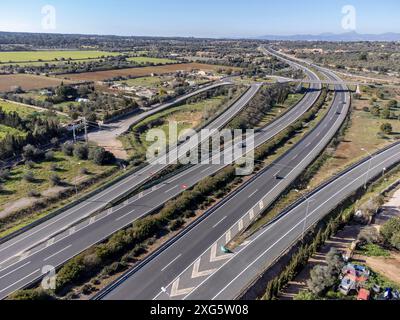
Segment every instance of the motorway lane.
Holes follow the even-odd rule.
[[[179,299],[183,297],[210,275],[229,257],[221,252],[220,245],[225,244],[236,232],[244,227],[243,214],[250,213],[252,209],[260,204],[260,210],[272,203],[313,160],[325,147],[339,128],[346,117],[349,106],[349,93],[339,92],[335,96],[332,106],[327,115],[314,130],[299,143],[290,150],[249,184],[231,197],[206,218],[170,246],[157,255],[154,259],[137,271],[106,295],[104,299],[116,300],[123,299],[129,300],[142,299]],[[274,177],[278,172],[286,178],[279,181]]]
[[[167,167],[169,164],[162,164],[152,163],[135,173],[103,191],[72,208],[15,237],[0,245],[0,266],[11,257],[23,253],[23,251],[37,244],[50,238],[54,235],[83,219],[102,209],[111,201],[133,190]],[[210,129],[217,129],[222,127],[242,109],[259,90],[260,85],[256,84],[251,87],[232,107],[227,110],[219,117],[206,127]],[[190,143],[190,141],[179,146],[179,151]],[[176,153],[174,148],[171,152],[175,157],[179,156],[177,151]]]
[[[105,238],[111,234],[130,224],[134,220],[149,213],[169,199],[174,197],[183,191],[182,185],[189,187],[227,165],[219,165],[197,166],[190,169],[139,195],[118,207],[100,214],[98,218],[87,219],[73,228],[68,229],[55,237],[50,239],[31,250],[11,259],[0,268],[0,276],[6,281],[0,285],[0,298],[42,276],[39,270],[45,259],[48,264],[57,267],[78,253]],[[256,147],[274,136],[296,120],[309,109],[319,96],[318,90],[313,90],[303,100],[275,122],[258,132],[255,141]],[[8,273],[13,269],[16,273]]]
[[[308,229],[334,209],[339,203],[347,198],[355,191],[364,185],[365,181],[381,175],[384,169],[390,167],[396,163],[400,162],[400,143],[375,156],[371,159],[367,158],[363,163],[343,175],[339,175],[336,179],[313,194],[309,196],[307,201],[303,200],[299,204],[276,221],[265,227],[248,239],[249,243],[245,246],[240,247],[228,261],[204,283],[185,297],[186,299],[201,300],[232,300],[238,297],[249,285],[287,249],[302,236],[303,230]],[[309,213],[306,217],[308,200],[309,201]]]

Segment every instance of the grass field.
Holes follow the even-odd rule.
[[[66,156],[60,152],[55,152],[55,159],[52,161],[46,161],[36,164],[34,168],[30,169],[25,165],[21,165],[12,170],[10,179],[3,183],[4,192],[0,193],[0,210],[20,199],[28,196],[29,191],[34,190],[38,192],[43,193],[47,190],[52,187],[49,179],[51,175],[56,174],[63,179],[67,186],[70,185],[74,185],[75,181],[79,182],[85,176],[80,173],[80,169],[84,168],[88,169],[89,173],[88,177],[93,176],[111,168],[112,166],[101,167],[96,165],[91,161],[79,160],[77,158]],[[28,182],[23,179],[24,174],[29,171],[33,173],[36,181],[32,183]],[[56,164],[59,169],[55,172],[51,171],[51,164]]]
[[[4,66],[10,66],[17,65],[21,67],[32,66],[36,67],[41,66],[43,66],[47,64],[51,66],[54,65],[66,64],[71,63],[99,62],[102,59],[77,59],[79,60],[63,61],[45,61],[25,62],[1,63],[0,68]]]
[[[19,136],[24,137],[26,136],[26,133],[14,128],[0,124],[0,140],[2,140],[7,134],[11,134],[15,136]]]
[[[116,56],[120,53],[116,53],[101,51],[22,51],[20,52],[0,52],[0,63],[18,62],[22,62],[45,61],[51,61],[63,59],[67,60],[70,59],[76,60],[81,59],[85,59],[98,58],[104,56]]]
[[[215,65],[211,65],[196,63],[185,63],[183,64],[173,64],[161,66],[156,66],[136,68],[131,68],[115,70],[102,71],[81,73],[79,74],[67,74],[59,75],[58,78],[68,79],[74,81],[101,81],[121,76],[122,77],[142,77],[151,75],[152,73],[159,74],[164,74],[173,73],[179,71],[190,71],[195,69],[207,71],[215,71],[220,69],[231,70],[238,70],[238,68],[227,67]]]
[[[8,113],[11,112],[16,112],[18,113],[20,117],[25,118],[30,115],[34,114],[39,112],[33,108],[30,108],[22,105],[16,104],[6,101],[0,100],[0,108],[4,111]]]
[[[383,119],[363,110],[364,106],[369,106],[369,99],[373,96],[369,93],[363,94],[362,100],[352,99],[353,110],[351,116],[351,123],[348,128],[343,139],[335,151],[332,157],[331,157],[312,181],[310,186],[315,186],[352,163],[368,155],[366,149],[370,154],[387,145],[392,143],[395,139],[400,137],[400,121],[396,119]],[[390,135],[380,136],[380,128],[383,123],[391,123],[394,133]],[[382,106],[386,104],[388,100],[378,99],[377,103]],[[396,110],[392,110],[396,115],[400,115],[400,107]],[[392,98],[399,98],[399,96],[393,96]]]
[[[176,63],[177,61],[169,59],[158,58],[146,57],[131,57],[126,60],[142,64],[148,63],[161,64],[169,64]]]
[[[154,76],[156,77],[143,77],[139,78],[131,79],[126,80],[118,81],[118,83],[124,83],[128,85],[129,86],[140,86],[149,88],[153,88],[161,86],[162,80],[162,78],[160,77]]]
[[[146,137],[147,131],[141,134],[138,140],[136,134],[136,130],[141,127],[153,122],[158,119],[162,119],[166,122],[159,126],[152,127],[155,129],[159,129],[163,130],[168,140],[169,136],[169,122],[173,121],[177,122],[178,128],[178,134],[182,134],[182,130],[194,128],[198,127],[207,120],[207,118],[218,112],[217,108],[221,105],[224,98],[223,96],[208,99],[197,103],[187,104],[169,109],[154,115],[148,118],[135,126],[131,130],[131,132],[121,137],[124,147],[129,150],[130,154],[144,153],[147,146],[151,145],[152,142],[146,142]]]
[[[20,87],[24,90],[27,91],[35,89],[39,89],[59,86],[63,81],[65,85],[66,84],[70,84],[70,81],[52,77],[39,76],[27,74],[9,74],[5,75],[0,75],[0,92],[9,92],[14,91],[16,87]]]

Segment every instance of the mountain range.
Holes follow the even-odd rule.
[[[347,41],[354,41],[352,42],[360,41],[400,41],[400,33],[394,33],[372,34],[360,34],[356,32],[349,32],[340,34],[328,33],[324,33],[316,35],[307,34],[301,35],[265,35],[256,38],[261,40],[282,41]]]

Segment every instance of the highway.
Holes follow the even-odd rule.
[[[309,200],[302,199],[293,209],[285,213],[278,219],[260,230],[249,238],[245,244],[235,250],[229,259],[203,283],[187,295],[184,299],[201,300],[232,300],[239,297],[243,292],[243,288],[247,288],[255,279],[277,259],[296,241],[303,235],[303,231],[308,229],[323,218],[345,199],[371,179],[381,175],[385,168],[389,168],[400,161],[400,144],[398,143],[392,147],[377,154],[372,158],[366,158],[358,165],[353,168],[338,175],[334,180],[305,197]],[[309,210],[307,215],[307,205]]]
[[[41,277],[41,269],[44,263],[56,267],[63,263],[80,252],[106,238],[113,233],[130,224],[135,220],[153,211],[164,203],[211,174],[216,172],[228,164],[220,165],[199,165],[192,167],[147,191],[135,196],[120,206],[103,212],[94,217],[86,219],[72,226],[60,220],[61,216],[54,220],[56,224],[60,222],[57,228],[53,228],[52,225],[40,225],[37,230],[40,235],[27,233],[19,236],[20,242],[14,240],[4,243],[0,248],[0,254],[3,260],[0,272],[1,283],[0,288],[0,297],[3,298],[15,290],[25,286]],[[255,140],[256,146],[270,139],[294,122],[311,107],[318,97],[320,85],[315,85],[301,102],[271,124],[257,133]],[[48,232],[47,228],[58,231],[56,236],[47,236]],[[32,236],[42,240],[37,241],[37,245],[33,245]],[[310,77],[316,77],[315,73],[310,73]],[[253,90],[258,90],[259,86],[255,86]],[[82,217],[85,212],[77,216]]]
[[[323,150],[336,133],[346,118],[350,105],[350,96],[345,87],[337,86],[337,91],[329,111],[322,121],[305,137],[282,156],[239,189],[211,210],[207,216],[154,254],[146,261],[104,291],[98,298],[110,300],[134,300],[143,299],[178,300],[183,299],[201,285],[223,265],[232,258],[231,254],[224,253],[221,248],[248,225],[284,191],[312,162]],[[337,79],[334,75],[324,72],[329,79]]]
[[[81,203],[42,223],[35,227],[15,237],[0,245],[0,268],[7,259],[22,252],[32,246],[52,237],[52,236],[98,211],[114,200],[132,191],[168,166],[168,164],[151,163],[142,169],[130,175],[119,182],[93,196]],[[222,127],[238,113],[251,99],[259,89],[260,85],[253,85],[232,107],[227,110],[219,117],[206,127],[210,129],[217,129]],[[181,145],[183,148],[186,144]]]

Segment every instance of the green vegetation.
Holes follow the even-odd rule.
[[[26,118],[33,115],[37,115],[40,113],[37,109],[31,108],[27,106],[21,105],[14,103],[6,101],[0,100],[0,107],[3,111],[8,113],[13,112],[17,112],[20,117],[25,118]]]
[[[383,238],[386,243],[387,244],[397,249],[398,250],[400,250],[400,218],[396,217],[398,218],[393,218],[386,222],[381,229],[380,232]]]
[[[148,57],[142,56],[144,57],[133,57],[126,59],[129,61],[130,61],[141,64],[146,64],[150,63],[155,64],[170,64],[177,63],[177,61],[175,60],[160,58],[156,58]]]
[[[96,58],[104,57],[109,56],[116,56],[120,54],[118,53],[99,51],[18,51],[14,52],[0,52],[0,63],[19,62],[47,61],[60,60],[70,60],[68,59],[76,60]]]
[[[4,139],[7,135],[12,135],[18,137],[26,137],[26,133],[17,129],[7,126],[0,124],[0,140]]]
[[[390,257],[390,252],[384,249],[380,246],[376,244],[370,243],[369,243],[360,247],[358,251],[360,252],[360,254],[370,257]]]
[[[323,220],[318,223],[305,239],[305,243],[299,248],[294,248],[294,253],[291,253],[290,260],[285,269],[280,274],[269,281],[266,287],[266,292],[262,299],[268,300],[273,299],[279,294],[280,290],[300,272],[308,262],[308,259],[318,251],[329,238],[351,221],[357,209],[357,205],[366,201],[373,197],[375,197],[379,194],[400,177],[400,167],[398,166],[388,173],[387,177],[381,177],[370,185],[366,191],[362,188],[355,192],[346,200],[336,208],[329,213]],[[309,298],[314,297],[314,294],[303,293],[295,298],[300,301],[302,297]],[[369,283],[375,284],[373,277]]]

